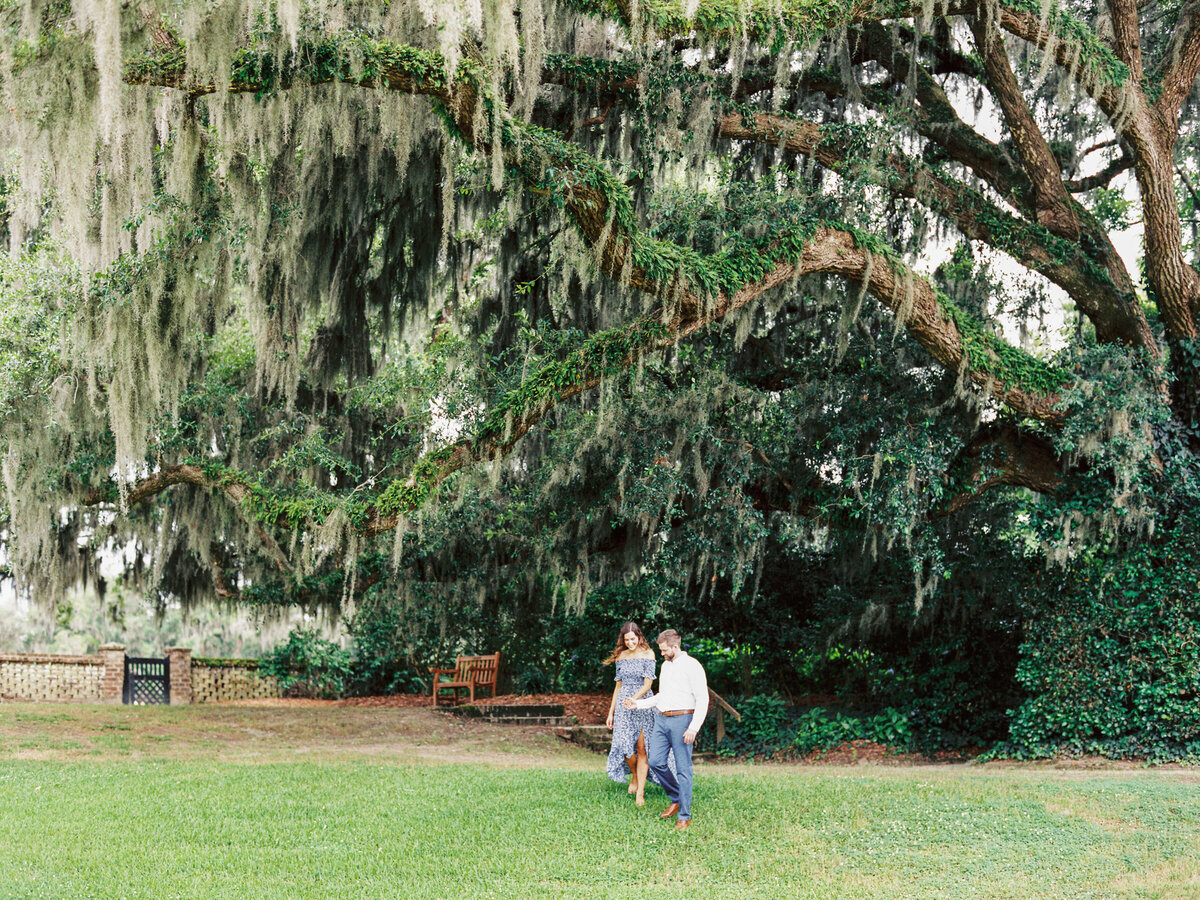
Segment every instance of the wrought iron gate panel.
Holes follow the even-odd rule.
[[[137,705],[170,704],[169,657],[155,658],[139,658],[126,656],[123,703]]]

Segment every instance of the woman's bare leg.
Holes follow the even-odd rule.
[[[634,794],[637,790],[637,776],[638,756],[635,751],[635,755],[626,758],[625,762],[631,773],[630,783],[628,789],[628,794]]]
[[[648,771],[648,758],[644,735],[640,733],[637,742],[636,765],[634,779],[636,783],[636,806],[644,806],[644,792]]]

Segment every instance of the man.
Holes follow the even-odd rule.
[[[655,724],[648,741],[648,763],[672,802],[661,815],[666,819],[678,813],[676,831],[689,828],[693,787],[692,751],[694,740],[707,715],[709,696],[705,672],[701,664],[681,649],[681,637],[675,630],[665,630],[656,639],[663,661],[659,675],[659,692],[651,698],[638,700],[628,698],[622,703],[626,709],[656,709]],[[668,765],[668,754],[674,752],[677,775],[672,773]]]

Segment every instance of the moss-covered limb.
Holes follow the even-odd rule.
[[[705,258],[687,249],[650,239],[639,232],[628,192],[597,159],[553,134],[506,118],[502,130],[506,160],[528,187],[561,205],[596,252],[602,271],[637,288],[655,293],[669,292],[676,298],[674,308],[663,313],[675,340],[712,320],[714,309],[720,316],[797,272],[797,265],[817,224],[807,221],[777,232],[765,246],[734,243],[720,254]],[[465,103],[455,94],[470,87],[472,72],[461,71],[449,92],[429,72],[430,58],[391,47],[375,48],[373,52],[360,51],[375,71],[385,68],[375,60],[419,60],[419,79],[409,72],[390,81],[367,81],[360,78],[356,83],[411,89],[444,98],[454,124],[466,140],[475,145],[475,102]],[[343,70],[324,57],[318,74]],[[429,478],[418,476],[409,489],[420,491]],[[962,356],[954,354],[953,365],[957,367]],[[983,372],[980,381],[996,377]],[[1023,408],[1039,405],[1021,401]]]
[[[1051,233],[1045,226],[1027,221],[1010,214],[968,185],[893,150],[875,156],[872,135],[864,129],[815,123],[774,114],[760,113],[754,115],[728,114],[718,121],[718,136],[729,139],[758,141],[811,157],[846,177],[867,179],[886,188],[892,195],[912,198],[952,223],[967,237],[984,242],[1012,256],[1017,262],[1062,287],[1094,324],[1101,340],[1125,343],[1156,351],[1156,343],[1129,285],[1122,291],[1106,271],[1085,254],[1077,243]]]
[[[633,287],[655,293],[670,289],[679,297],[681,322],[689,317],[687,310],[707,306],[706,296],[719,292],[734,293],[754,277],[742,277],[741,268],[756,254],[728,251],[725,257],[702,261],[687,249],[650,241],[639,233],[629,192],[599,160],[553,133],[507,118],[502,122],[503,152],[511,170],[531,189],[562,208],[596,252],[602,269],[611,277],[623,279]],[[238,56],[232,83],[240,90],[265,90],[301,79],[349,81],[361,85],[425,94],[442,100],[453,128],[472,146],[485,146],[494,129],[477,121],[477,100],[483,89],[472,66],[461,65],[452,83],[447,84],[438,54],[351,35],[331,35],[324,43],[302,47],[291,58],[291,68],[280,68],[269,53],[246,51]],[[1072,282],[1090,274],[1078,248],[1055,247],[1053,253],[1022,234],[1019,221],[987,208],[982,200],[977,204],[973,223],[959,222],[969,234],[987,239],[1020,258],[1030,255],[1036,268],[1053,274],[1087,310],[1098,285],[1086,284],[1082,290]],[[151,80],[144,60],[130,64],[128,79],[170,84],[189,90],[186,73],[180,69],[176,50],[166,54],[156,77]],[[769,123],[747,131],[777,143],[781,128],[799,128],[788,120],[768,117]],[[941,207],[949,213],[959,205],[959,186],[936,186],[945,195]],[[909,190],[915,193],[913,167],[896,162],[892,177],[909,179]],[[801,153],[815,138],[802,129],[789,138]],[[723,134],[734,137],[739,117],[727,116],[722,122]],[[773,261],[750,269],[749,275],[766,275]],[[827,136],[813,146],[817,148],[831,146]]]
[[[823,126],[798,118],[770,113],[730,113],[717,120],[716,136],[733,140],[754,140],[806,155],[847,177],[864,177],[886,187],[890,192],[915,199],[954,222],[967,236],[991,243],[1067,290],[1084,311],[1096,315],[1101,333],[1136,342],[1139,330],[1122,322],[1110,323],[1104,311],[1111,309],[1120,314],[1131,308],[1119,298],[1096,299],[1115,290],[1106,272],[1091,262],[1076,244],[1061,239],[1006,212],[975,191],[894,151],[877,157],[865,130],[833,125]],[[556,61],[565,83],[578,89],[609,89],[616,78],[636,84],[637,74],[624,66],[615,71],[601,61],[566,56]],[[1013,182],[1029,183],[1018,171],[1001,173],[993,163],[1005,156],[992,144],[982,150],[974,145],[962,156],[982,174],[992,176],[993,186],[1003,194],[1019,192]],[[881,29],[865,29],[864,50],[869,43],[872,57],[886,57],[894,65],[896,78],[908,78],[908,65],[891,43],[885,44]],[[940,88],[934,83],[923,88],[924,99],[941,112],[943,106],[962,127]],[[943,138],[946,133],[944,121],[927,129]]]
[[[1064,420],[1057,395],[1071,376],[1005,342],[984,323],[958,307],[928,281],[891,256],[875,242],[848,231],[820,229],[805,254],[804,271],[836,274],[864,287],[899,317],[907,331],[947,370],[961,372],[965,378],[988,391],[1016,413],[1053,425]]]
[[[998,385],[995,392],[1019,414],[1052,421],[1058,416],[1052,394],[1042,393],[1048,381],[1033,359],[1016,364],[1012,355],[971,331],[960,333],[958,323],[941,309],[931,285],[888,257],[884,248],[869,237],[810,218],[781,225],[768,237],[755,240],[733,236],[721,252],[708,256],[649,237],[640,231],[629,192],[602,162],[554,134],[506,117],[500,122],[501,147],[489,144],[497,129],[481,119],[495,114],[477,69],[463,63],[448,85],[430,72],[431,56],[373,44],[357,51],[365,62],[347,69],[333,53],[304,69],[299,63],[319,56],[299,56],[296,68],[285,74],[245,66],[234,80],[242,90],[262,90],[302,78],[343,79],[357,84],[428,94],[442,102],[450,128],[471,146],[503,153],[508,170],[528,188],[561,208],[591,248],[602,273],[631,287],[669,298],[662,309],[628,328],[592,337],[576,354],[542,368],[501,402],[474,438],[422,457],[407,476],[391,482],[372,505],[359,505],[351,521],[366,534],[390,530],[404,513],[419,508],[443,480],[469,463],[503,453],[553,407],[644,355],[678,340],[799,275],[824,272],[840,275],[864,286],[895,311],[913,336],[953,372],[965,369],[978,384]],[[270,496],[243,480],[234,479],[260,522],[319,520],[328,514],[326,494],[307,504]],[[186,72],[167,68],[172,84],[187,88]]]
[[[1063,183],[1061,168],[1041,130],[1035,120],[1013,71],[1001,33],[992,20],[974,16],[971,25],[976,47],[988,74],[987,85],[1000,108],[1019,159],[1032,187],[1032,203],[1036,220],[1056,235],[1075,241],[1079,235],[1079,225],[1071,199]]]
[[[228,91],[261,93],[299,83],[325,83],[334,81],[428,96],[440,102],[449,127],[472,148],[504,154],[507,166],[534,192],[545,196],[564,209],[590,242],[604,244],[597,248],[611,271],[621,271],[631,248],[626,231],[634,226],[632,200],[627,190],[600,161],[547,131],[504,117],[498,130],[493,125],[494,106],[488,98],[487,76],[469,58],[460,62],[452,77],[447,75],[444,58],[438,52],[366,38],[356,32],[338,33],[304,44],[280,57],[265,47],[244,48],[236,53]],[[217,90],[214,81],[194,79],[186,69],[183,51],[177,48],[127,59],[124,78],[127,83],[173,87],[197,97]],[[658,287],[644,272],[626,270],[633,285],[652,290]],[[499,130],[503,146],[493,149],[490,140]]]
[[[947,471],[948,492],[945,501],[930,513],[935,518],[954,514],[988,491],[1001,486],[1023,487],[1042,494],[1051,494],[1065,482],[1059,458],[1051,442],[1032,432],[1017,427],[1010,423],[996,422],[983,427],[963,449]]]
[[[1098,36],[1091,27],[1056,4],[1045,11],[1036,0],[1005,0],[999,7],[997,14],[1000,28],[1042,49],[1092,97],[1111,118],[1126,106],[1125,97],[1127,91],[1141,92],[1137,84],[1129,76],[1128,68]]]
[[[439,52],[371,38],[354,31],[340,31],[320,39],[299,42],[296,48],[277,54],[272,47],[252,45],[238,50],[233,58],[228,89],[231,93],[264,93],[299,81],[316,84],[336,81],[449,99],[451,82],[447,74],[445,60]],[[196,97],[217,91],[217,83],[209,78],[193,78],[187,69],[185,48],[181,46],[159,46],[147,52],[127,57],[124,64],[125,83],[176,88]]]
[[[979,192],[894,152],[878,158],[866,145],[856,148],[853,134],[838,134],[836,126],[821,127],[795,118],[761,114],[748,110],[718,120],[718,137],[761,141],[809,155],[851,177],[866,177],[891,191],[912,197],[954,223],[968,236],[991,243],[1063,288],[1095,325],[1101,340],[1143,346],[1155,354],[1158,350],[1140,305],[1135,302],[1131,280],[1102,227],[1086,227],[1094,222],[1082,207],[1068,199],[1069,219],[1084,226],[1100,262],[1083,252],[1079,244],[1002,210]],[[894,93],[883,86],[863,86],[862,95],[867,104],[885,114],[910,116],[915,130],[952,159],[974,172],[1014,206],[1035,215],[1036,199],[1030,178],[1010,161],[1009,154],[974,131],[959,118],[939,84],[898,45],[890,29],[869,22],[858,31],[850,49],[855,63],[875,62],[886,67],[897,84],[914,84],[919,106],[898,111]],[[551,79],[580,91],[611,92],[611,96],[633,100],[633,87],[640,76],[625,63],[617,67],[607,61],[565,56],[557,59]],[[743,95],[755,86],[752,73],[734,88],[725,76],[708,75],[708,88],[724,94]],[[841,80],[833,77],[826,87],[835,89]]]
[[[225,493],[239,509],[243,509],[261,542],[266,553],[281,572],[290,572],[291,565],[286,555],[278,543],[264,527],[264,523],[274,525],[276,520],[261,514],[260,503],[262,491],[240,473],[212,463],[187,462],[181,464],[166,466],[137,482],[121,497],[114,482],[88,489],[81,501],[82,505],[89,506],[121,500],[128,505],[134,505],[148,501],[170,487],[181,484],[188,484],[209,489],[218,489]]]
[[[791,75],[786,84],[780,84],[775,66],[745,63],[735,84],[727,71],[704,71],[679,61],[665,69],[645,69],[636,63],[569,54],[554,54],[546,58],[542,74],[543,83],[560,85],[599,102],[653,103],[648,98],[676,87],[742,102],[766,91],[816,92],[839,98],[847,97],[842,73],[809,68]],[[893,37],[891,30],[870,22],[854,32],[850,40],[850,54],[853,64],[878,63],[889,69],[894,85],[916,84],[916,96],[921,106],[900,108],[896,93],[884,82],[857,85],[857,92],[870,108],[913,117],[916,132],[941,147],[952,157],[975,171],[1003,196],[1018,200],[1028,185],[1019,169],[1011,165],[1008,154],[961,121],[938,82],[920,65],[913,70],[910,58]],[[957,55],[952,55],[945,68],[979,77],[979,66],[956,63]]]
[[[900,45],[891,29],[876,23],[867,23],[860,29],[852,46],[856,63],[875,62],[887,70],[894,85],[911,86],[918,104],[909,110],[900,106],[894,91],[882,86],[864,88],[863,99],[873,109],[907,116],[919,134],[954,160],[973,172],[1001,196],[1018,207],[1024,206],[1029,185],[1024,173],[1012,163],[1010,155],[997,144],[986,139],[961,119],[941,85],[923,65],[915,63],[908,48]],[[963,72],[981,83],[985,80],[982,71]]]
[[[1009,152],[984,138],[960,119],[940,85],[922,65],[915,65],[907,48],[898,45],[890,29],[869,22],[861,28],[861,38],[854,47],[856,58],[871,59],[888,69],[897,84],[913,85],[918,105],[904,112],[917,132],[951,159],[969,169],[1014,207],[1035,218],[1038,205],[1034,184],[1023,169],[1012,164]],[[1115,341],[1143,347],[1156,357],[1161,353],[1140,306],[1136,301],[1132,280],[1106,229],[1079,203],[1061,193],[1052,183],[1045,193],[1054,194],[1069,213],[1063,217],[1077,222],[1083,233],[1078,243],[1089,247],[1085,256],[1076,246],[1074,250],[1087,260],[1078,274],[1065,270],[1068,281],[1080,284],[1080,289],[1071,292],[1080,309],[1091,319],[1103,341]],[[1090,189],[1132,166],[1132,157],[1111,166],[1093,180],[1087,179],[1080,183],[1061,183],[1065,193]],[[898,113],[895,95],[885,89],[867,89],[862,93],[866,104],[894,116]],[[1094,280],[1092,270],[1098,266],[1108,278],[1101,277],[1094,292],[1087,289],[1086,282]],[[1067,246],[1060,239],[1050,255],[1061,260]],[[991,87],[981,62],[979,72],[966,73]],[[1014,93],[1014,103],[1024,100]],[[1037,233],[1031,239],[1040,243]]]
[[[1113,159],[1100,171],[1092,175],[1064,182],[1067,189],[1072,194],[1089,192],[1098,188],[1107,187],[1117,177],[1132,168],[1134,164],[1133,158],[1126,152],[1122,152],[1122,154]]]
[[[1140,83],[1144,77],[1143,58],[1140,31],[1139,12],[1140,3],[1136,0],[1108,0],[1108,7],[1113,35],[1111,42],[1116,55],[1128,67],[1132,80]]]
[[[1161,61],[1148,80],[1157,92],[1156,106],[1164,121],[1176,122],[1182,104],[1192,90],[1200,71],[1200,0],[1191,0],[1182,6],[1176,27],[1166,48]]]
[[[558,84],[582,93],[593,93],[603,97],[613,97],[631,100],[635,99],[641,68],[635,63],[625,60],[613,60],[595,57],[561,53],[548,55],[543,62],[542,79],[544,83]]]
[[[585,13],[635,27],[648,38],[691,35],[711,41],[751,39],[776,45],[805,44],[853,23],[927,18],[927,6],[895,0],[684,0],[641,0],[636,4],[638,23],[631,23],[621,4],[599,0],[567,0],[568,5]],[[1003,28],[1047,50],[1093,97],[1117,103],[1120,89],[1129,79],[1129,69],[1086,23],[1058,4],[1047,6],[1039,0],[1004,0],[994,5],[986,0],[953,0],[935,9],[938,16],[998,14]]]
[[[817,38],[851,22],[862,19],[892,19],[914,14],[911,4],[865,0],[712,0],[702,0],[698,3],[690,3],[685,0],[640,0],[635,4],[637,23],[631,22],[631,4],[602,0],[567,0],[566,5],[586,14],[618,22],[628,27],[635,27],[648,38],[693,35],[705,40],[749,39],[788,42],[800,42]]]

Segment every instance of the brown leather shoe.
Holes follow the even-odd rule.
[[[691,820],[681,820],[683,819],[677,821],[676,825],[674,830],[679,831],[686,830],[689,826]]]
[[[676,801],[666,808],[659,816],[663,818],[668,818],[675,815],[679,809],[679,805]]]

